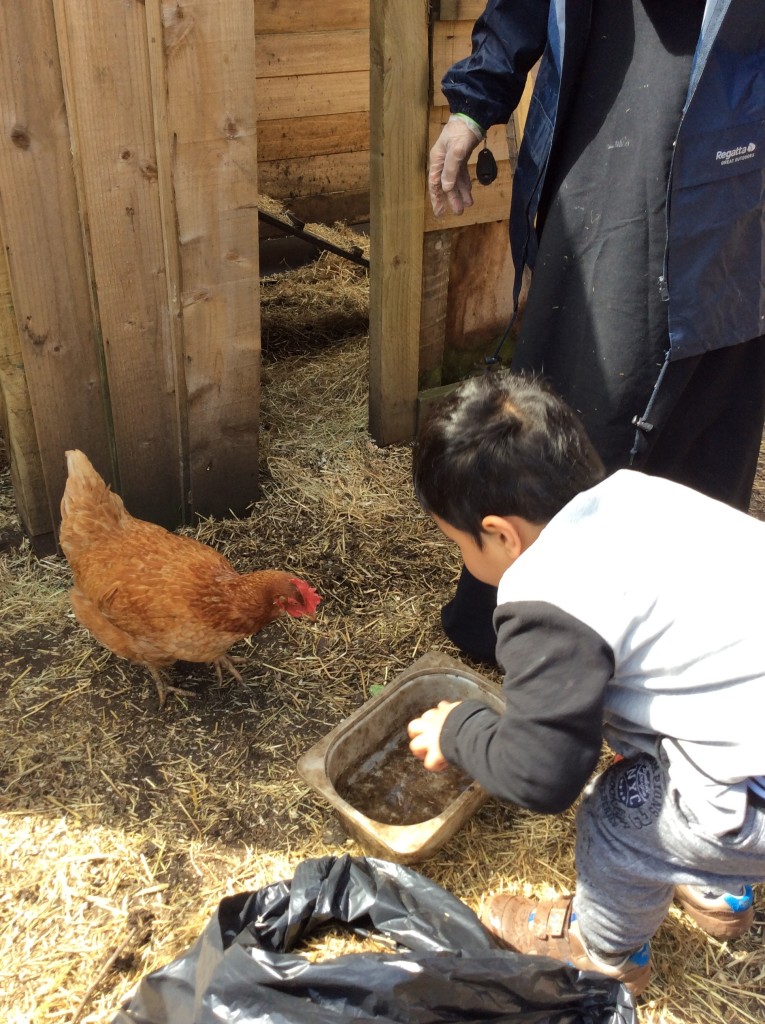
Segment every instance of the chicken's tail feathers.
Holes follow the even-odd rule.
[[[120,497],[112,492],[110,487],[98,473],[84,452],[77,449],[65,451],[67,466],[67,479],[61,502],[61,516],[64,521],[76,512],[86,510],[107,509],[117,518],[124,513],[124,506]]]

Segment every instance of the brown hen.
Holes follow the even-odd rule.
[[[66,451],[68,477],[61,505],[60,545],[72,569],[75,584],[69,595],[77,619],[102,644],[118,656],[146,666],[157,684],[160,706],[164,706],[168,692],[191,693],[166,684],[159,670],[178,660],[213,663],[220,682],[223,668],[242,681],[227,653],[233,643],[255,634],[283,614],[313,616],[321,598],[308,584],[284,571],[268,570],[239,574],[222,554],[199,541],[174,534],[155,524],[134,518],[80,450]]]

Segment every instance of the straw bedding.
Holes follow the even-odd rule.
[[[160,713],[153,681],[142,669],[109,655],[75,623],[68,604],[69,568],[60,558],[35,559],[20,531],[4,459],[0,485],[0,701],[4,751],[0,769],[0,1018],[10,1024],[106,1024],[141,975],[171,960],[194,940],[223,896],[291,876],[297,863],[308,857],[346,851],[361,854],[334,816],[298,778],[294,765],[301,752],[428,649],[457,655],[438,628],[438,610],[453,588],[459,567],[455,553],[418,509],[410,490],[408,447],[377,448],[367,432],[367,283],[363,270],[325,253],[314,264],[263,282],[262,494],[245,520],[203,521],[186,532],[222,550],[240,570],[285,566],[314,584],[325,597],[316,622],[281,621],[234,649],[247,684],[218,684],[210,667],[177,665],[174,681],[197,692],[193,698],[171,697]],[[765,959],[762,909],[751,935],[733,944],[714,942],[674,909],[653,942],[654,981],[640,1005],[646,1024],[708,1024],[765,1021]],[[478,910],[487,891],[567,892],[573,884],[573,813],[545,818],[491,801],[421,870]],[[305,955],[319,957],[359,949],[357,940],[333,934],[312,941]],[[765,518],[765,485],[759,482],[752,512]],[[333,240],[349,244],[348,234],[338,227]]]

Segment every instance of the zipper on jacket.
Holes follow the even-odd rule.
[[[665,243],[662,266],[662,272],[658,280],[660,297],[663,302],[668,303],[670,297],[668,283],[668,258],[670,223],[670,208],[674,166],[677,143],[684,119],[684,113],[681,117],[675,137],[673,141],[672,154],[667,179],[665,206]],[[670,350],[671,348],[671,335],[670,337]]]

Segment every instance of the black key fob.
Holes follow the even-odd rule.
[[[478,181],[485,186],[490,184],[497,178],[497,163],[491,151],[485,146],[478,154],[476,169],[476,176]]]

